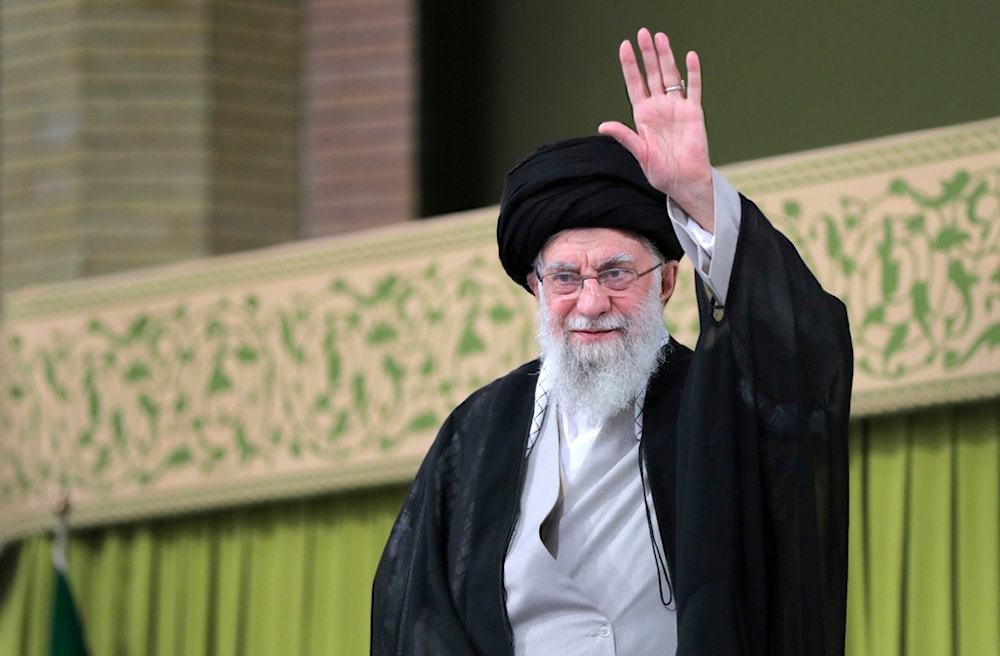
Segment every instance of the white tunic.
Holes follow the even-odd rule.
[[[674,653],[676,646],[676,622],[673,608],[663,607],[643,496],[632,407],[604,423],[571,485],[567,483],[560,462],[560,432],[555,410],[549,407],[530,456],[520,506],[520,516],[505,563],[508,614],[513,628],[516,655],[595,655],[661,656]]]

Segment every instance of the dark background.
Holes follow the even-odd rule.
[[[705,104],[714,165],[719,165],[933,127],[951,125],[1000,115],[1000,4],[997,0],[956,3],[816,3],[795,1],[670,3],[551,0],[492,2],[428,0],[421,4],[420,54],[422,75],[419,114],[419,212],[423,217],[497,203],[504,173],[535,147],[554,140],[596,132],[597,123],[611,118],[632,122],[617,57],[618,44],[644,26],[669,33],[679,63],[687,49],[698,50],[702,62]]]

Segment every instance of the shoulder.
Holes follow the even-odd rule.
[[[693,351],[671,337],[670,341],[664,346],[661,352],[661,363],[650,380],[647,392],[647,399],[651,400],[658,397],[672,389],[679,389],[683,387],[692,359]]]
[[[510,461],[523,452],[523,440],[509,438],[522,432],[526,435],[534,405],[534,395],[539,369],[539,361],[532,361],[476,390],[452,411],[442,425],[421,467],[421,471],[434,472],[433,476],[447,486],[462,478],[476,478],[484,466]]]
[[[485,412],[492,414],[504,406],[511,410],[524,405],[526,400],[529,407],[533,404],[535,386],[537,382],[540,369],[540,361],[536,359],[524,364],[471,393],[452,413],[451,420],[477,418]]]
[[[654,377],[670,377],[685,373],[689,366],[693,355],[693,351],[683,344],[671,337],[669,341],[662,349],[662,359],[661,364],[654,375]]]

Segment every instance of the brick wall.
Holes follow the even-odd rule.
[[[416,65],[415,60],[415,8],[410,0],[307,0],[305,34],[309,46],[305,62],[305,98],[306,118],[303,135],[305,169],[308,173],[304,211],[304,233],[309,236],[325,235],[405,220],[415,216],[414,138]]]
[[[299,136],[302,122],[302,14],[299,2],[292,0],[211,0],[209,18],[210,28],[208,70],[210,111],[209,115],[211,171],[211,253],[223,253],[290,241],[299,237],[301,196]]]
[[[177,0],[170,2],[87,0],[80,4],[76,23],[79,56],[76,74],[80,84],[79,147],[82,204],[79,239],[82,261],[80,275],[87,276],[188,259],[207,254],[206,239],[210,206],[207,192],[210,155],[205,117],[207,104],[205,0]]]
[[[0,290],[179,261],[405,220],[414,217],[414,11],[408,0],[1,0],[0,17]]]
[[[76,0],[4,0],[0,5],[0,186],[0,292],[30,283],[69,279],[80,274],[82,254],[77,241],[77,224],[81,201],[78,147],[80,136],[79,103],[79,81],[75,73],[77,54],[74,15]]]

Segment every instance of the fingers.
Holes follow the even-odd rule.
[[[662,32],[658,32],[654,38],[654,50],[657,57],[656,66],[660,72],[661,80],[661,84],[660,88],[664,89],[671,86],[677,85],[681,82],[682,77],[677,67],[668,36]]]
[[[637,35],[636,42],[642,55],[643,67],[645,69],[647,86],[648,84],[649,95],[654,95],[662,92],[663,88],[663,78],[660,68],[660,59],[657,52],[657,46],[654,42],[654,39],[646,28],[641,28]]]
[[[634,107],[638,103],[648,97],[646,85],[636,59],[632,45],[630,41],[626,40],[620,45],[619,56],[630,104]]]
[[[700,65],[700,59],[695,51],[689,51],[686,57],[687,77],[687,97],[694,102],[700,105],[702,101],[702,81]]]
[[[682,80],[682,76],[678,68],[670,45],[669,38],[665,33],[658,32],[654,35],[646,28],[642,28],[637,32],[636,43],[642,58],[642,67],[640,68],[632,43],[627,40],[620,45],[619,56],[628,95],[633,106],[639,101],[654,95],[663,94],[666,88],[678,86]]]
[[[668,37],[665,33],[659,32],[653,35],[645,28],[641,28],[637,34],[636,42],[640,51],[649,95],[662,94],[666,88],[679,84],[682,78],[675,61]]]

